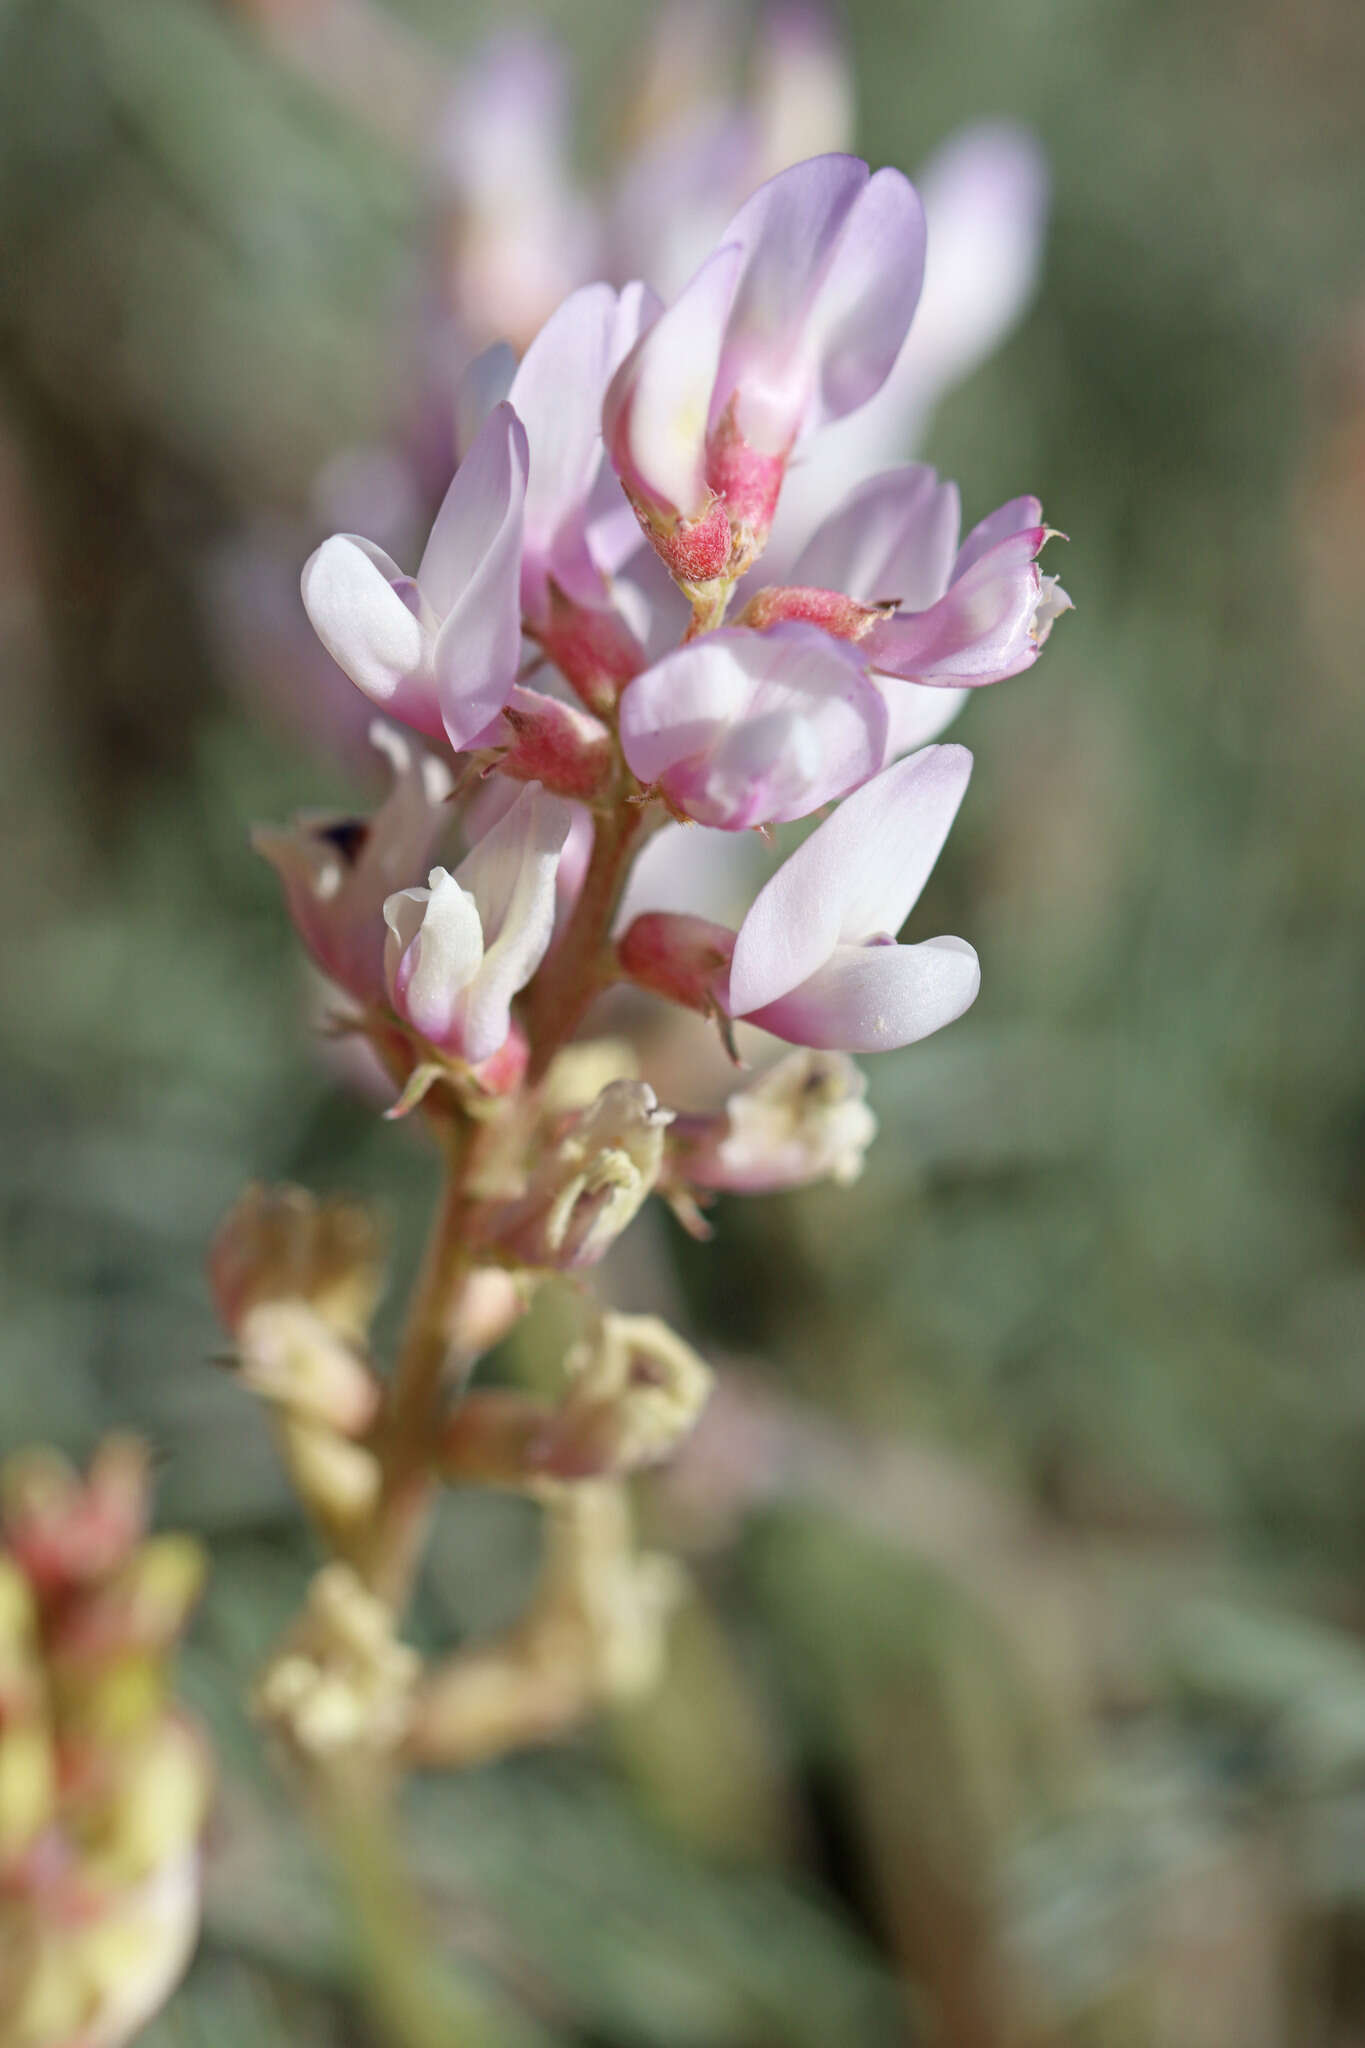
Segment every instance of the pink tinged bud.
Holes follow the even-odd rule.
[[[662,911],[645,913],[634,919],[618,944],[618,960],[623,972],[637,985],[681,1005],[709,1015],[720,1007],[736,936],[728,927],[688,913]]]
[[[802,1186],[827,1179],[846,1186],[861,1175],[864,1154],[877,1131],[877,1120],[865,1102],[865,1076],[840,1052],[799,1051],[786,1057],[744,1088],[730,1095],[720,1116],[678,1120],[670,1133],[670,1153],[675,1172],[694,1187],[755,1194]]]
[[[369,819],[329,813],[300,813],[289,828],[256,827],[251,844],[275,867],[282,880],[291,917],[309,953],[322,971],[361,1004],[383,999],[384,903],[396,888],[425,869],[449,827],[452,778],[444,764],[415,745],[397,729],[375,721],[370,740],[390,766],[394,786],[382,807]]]
[[[501,715],[510,737],[498,761],[499,771],[520,781],[538,781],[551,793],[590,802],[604,793],[613,773],[614,749],[609,732],[600,721],[574,706],[518,685]]]
[[[974,950],[956,937],[898,946],[894,937],[922,891],[959,807],[971,770],[971,756],[964,747],[933,746],[887,769],[848,798],[775,873],[756,898],[735,940],[726,1001],[727,1012],[799,1045],[852,1052],[883,1050],[914,1042],[952,1021],[970,1006],[980,984]]]
[[[709,633],[643,673],[621,699],[620,733],[626,761],[642,783],[659,789],[676,813],[730,831],[800,818],[874,774],[885,756],[886,707],[857,654],[814,626],[790,622],[761,634],[738,628]]]
[[[549,587],[547,612],[535,635],[539,645],[591,711],[607,714],[613,711],[623,688],[646,664],[646,657],[635,634],[615,610],[603,605],[586,606],[566,597],[553,581]]]
[[[573,816],[567,803],[530,783],[503,818],[477,843],[454,874],[433,868],[427,888],[403,889],[387,899],[382,910],[389,934],[385,950],[385,973],[394,1008],[429,1043],[476,1066],[498,1052],[510,1033],[510,1000],[530,980],[546,951],[553,929],[556,868]]]
[[[304,605],[323,645],[359,688],[401,721],[432,737],[446,736],[457,750],[468,746],[499,712],[515,680],[520,656],[520,566],[528,458],[525,431],[509,404],[495,406],[458,469],[440,509],[415,579],[406,577],[383,551],[353,535],[334,536],[310,558],[301,577]]]
[[[783,622],[802,622],[817,626],[836,637],[852,642],[861,639],[881,613],[876,607],[861,604],[839,590],[800,586],[771,586],[757,590],[746,606],[739,623],[761,632]]]
[[[145,1531],[150,1505],[149,1459],[145,1447],[134,1437],[112,1435],[99,1446],[84,1478],[58,1453],[38,1449],[9,1457],[0,1473],[0,1536],[39,1599],[57,1598],[114,1573],[128,1560]]]

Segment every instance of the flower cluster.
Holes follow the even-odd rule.
[[[903,355],[925,268],[924,212],[908,180],[837,153],[801,162],[758,187],[668,304],[640,283],[574,289],[518,357],[497,345],[465,369],[457,401],[465,449],[414,573],[361,535],[334,535],[303,569],[303,602],[320,640],[383,717],[373,726],[393,787],[371,818],[309,814],[256,840],[280,873],[299,934],[393,1082],[392,1116],[420,1111],[448,1164],[447,1193],[394,1375],[374,1375],[366,1351],[378,1266],[364,1219],[293,1192],[248,1194],[214,1247],[213,1281],[244,1380],[274,1406],[289,1468],[331,1555],[306,1616],[261,1687],[262,1707],[303,1751],[379,1748],[459,1762],[539,1733],[653,1675],[670,1574],[631,1550],[625,1482],[671,1450],[699,1411],[709,1380],[701,1360],[654,1321],[599,1315],[555,1401],[465,1382],[547,1273],[594,1267],[656,1190],[693,1229],[713,1195],[854,1178],[875,1126],[849,1055],[906,1046],[960,1017],[979,987],[975,951],[953,935],[899,941],[967,790],[970,753],[936,740],[971,692],[1029,669],[1069,600],[1038,562],[1050,534],[1036,498],[1015,498],[962,534],[957,490],[917,463],[864,475],[800,536],[778,534],[788,473],[876,398]],[[515,1631],[424,1673],[394,1634],[434,1487],[452,1482],[519,1487],[547,1508],[543,1589]],[[715,1105],[660,1099],[629,1045],[579,1034],[611,991],[713,1019],[727,1048],[783,1040],[797,1049]],[[753,844],[815,819],[730,923],[677,903],[696,849]]]
[[[485,409],[413,576],[361,536],[329,539],[304,569],[303,600],[322,642],[379,709],[450,751],[440,760],[385,726],[375,733],[395,769],[394,795],[371,822],[310,818],[258,841],[281,870],[302,935],[322,967],[363,1005],[386,1009],[427,1059],[516,1073],[514,1005],[585,898],[584,843],[641,839],[669,817],[733,833],[797,821],[846,800],[764,887],[736,935],[648,912],[623,935],[610,972],[818,1049],[873,1050],[908,1043],[958,1016],[976,994],[975,956],[957,939],[898,949],[894,939],[931,869],[965,789],[970,759],[960,747],[926,748],[972,690],[1028,669],[1069,600],[1037,559],[1050,534],[1036,498],[1013,499],[961,536],[957,490],[917,464],[863,480],[807,536],[783,582],[765,580],[763,557],[789,463],[878,391],[905,344],[923,270],[924,218],[902,175],[835,155],[802,163],[761,186],[669,307],[641,286],[573,292],[516,364],[505,350],[476,361],[464,380]],[[452,822],[448,801],[461,761],[487,784],[463,809],[464,858],[423,871]]]
[[[110,1438],[82,1477],[55,1454],[36,1450],[11,1457],[0,1474],[0,2009],[11,2048],[124,2048],[163,2002],[188,1961],[199,1919],[198,1843],[209,1793],[209,1758],[199,1734],[173,1704],[170,1659],[200,1589],[204,1564],[197,1545],[180,1536],[147,1536],[147,1458],[131,1439]]]

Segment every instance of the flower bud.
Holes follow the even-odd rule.
[[[306,1612],[265,1673],[254,1702],[261,1717],[288,1737],[301,1753],[316,1758],[358,1751],[386,1752],[403,1738],[409,1719],[411,1698],[421,1665],[416,1652],[396,1640],[392,1611],[367,1590],[351,1567],[336,1562],[323,1568],[312,1581]]]
[[[284,1421],[281,1434],[285,1459],[299,1497],[338,1545],[368,1518],[379,1493],[380,1477],[378,1462],[370,1451],[305,1416],[289,1415]]]
[[[359,1205],[337,1200],[321,1202],[299,1186],[250,1186],[220,1225],[209,1253],[209,1278],[219,1316],[230,1333],[238,1334],[246,1313],[254,1307],[296,1301],[307,1303],[335,1334],[358,1345],[366,1335],[382,1284],[382,1258],[378,1232],[369,1214]]]
[[[761,631],[781,623],[802,622],[817,626],[836,637],[851,642],[859,641],[888,610],[885,606],[865,605],[838,591],[809,587],[768,586],[754,592],[737,623]]]
[[[4,1542],[41,1601],[62,1596],[73,1586],[90,1583],[113,1571],[132,1551],[145,1526],[148,1509],[148,1460],[145,1448],[134,1438],[113,1436],[98,1449],[84,1480],[60,1454],[42,1449],[19,1453],[7,1460],[0,1474]]]
[[[613,774],[614,750],[609,732],[599,719],[573,705],[520,686],[515,689],[501,716],[510,736],[496,763],[500,772],[522,781],[539,781],[549,792],[588,803],[603,795]]]
[[[371,1423],[379,1405],[380,1391],[377,1381],[352,1348],[304,1302],[286,1301],[254,1307],[243,1320],[240,1331],[239,1370],[244,1385],[294,1415],[311,1417],[346,1436],[361,1436]]]
[[[0,1893],[4,1922],[0,1966],[5,2042],[42,2048],[127,2048],[168,1996],[188,1960],[199,1918],[198,1838],[203,1826],[210,1785],[209,1759],[200,1737],[169,1704],[169,1655],[200,1586],[203,1563],[196,1543],[171,1535],[138,1542],[147,1514],[146,1453],[133,1439],[113,1438],[98,1452],[84,1478],[51,1452],[30,1452],[8,1462],[4,1475],[6,1548],[0,1551]]]
[[[866,1078],[844,1054],[800,1050],[784,1058],[744,1088],[733,1093],[717,1117],[679,1118],[669,1134],[670,1169],[692,1187],[761,1194],[827,1179],[846,1186],[861,1175],[865,1150],[877,1133],[876,1118],[865,1102]]]
[[[145,1540],[116,1574],[84,1600],[59,1612],[48,1634],[49,1653],[65,1673],[80,1665],[90,1666],[132,1652],[159,1656],[170,1650],[184,1630],[202,1592],[208,1564],[200,1544],[187,1535],[162,1534]]]
[[[488,1239],[505,1257],[528,1265],[570,1269],[596,1263],[635,1216],[655,1184],[662,1160],[665,1127],[672,1121],[672,1112],[660,1107],[652,1089],[639,1081],[617,1080],[605,1087],[590,1108],[576,1116],[534,1174],[524,1197],[493,1212]]]
[[[681,1005],[709,1015],[719,1009],[736,935],[727,927],[685,912],[646,912],[634,919],[618,943],[617,954],[622,971],[637,985]]]
[[[712,1374],[703,1361],[657,1317],[608,1314],[593,1342],[578,1347],[567,1362],[572,1384],[558,1405],[514,1391],[488,1390],[467,1396],[448,1421],[442,1439],[439,1462],[446,1478],[524,1487],[540,1481],[622,1477],[666,1460],[696,1421],[711,1390]]]
[[[626,684],[646,666],[646,655],[635,635],[616,610],[574,602],[553,582],[549,589],[548,616],[533,629],[533,638],[591,712],[609,715]],[[728,552],[729,530],[725,524],[725,545]],[[547,787],[559,787],[547,777]]]

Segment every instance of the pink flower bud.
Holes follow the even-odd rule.
[[[617,954],[622,971],[639,986],[689,1008],[709,1015],[720,1007],[736,936],[730,928],[694,915],[664,911],[644,913],[633,920],[618,943]]]
[[[839,638],[852,642],[862,639],[882,613],[882,608],[865,605],[839,591],[805,586],[769,586],[760,589],[748,600],[740,623],[760,631],[785,622],[804,622],[814,625]]]
[[[612,777],[614,754],[610,734],[598,719],[560,700],[517,686],[501,716],[511,736],[497,763],[500,772],[522,781],[536,781],[554,794],[589,802],[603,794]]]
[[[548,588],[548,608],[534,634],[539,645],[590,711],[610,715],[624,687],[646,666],[646,656],[636,636],[616,611],[603,605],[590,606],[570,600],[553,581]]]

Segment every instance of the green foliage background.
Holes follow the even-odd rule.
[[[1037,128],[1054,167],[1055,212],[1040,302],[1008,349],[944,406],[927,449],[977,511],[1031,488],[1071,537],[1062,567],[1078,605],[1035,672],[968,709],[977,776],[923,927],[965,931],[984,958],[982,999],[953,1032],[874,1067],[882,1138],[858,1187],[725,1208],[705,1250],[653,1221],[621,1286],[678,1304],[726,1371],[727,1505],[665,1490],[646,1505],[696,1574],[667,1698],[564,1749],[420,1792],[409,1841],[452,1967],[478,1980],[510,2042],[758,2048],[774,2043],[1341,2044],[1365,2031],[1365,945],[1365,249],[1365,17],[1354,0],[959,0],[954,6],[854,0],[847,15],[866,155],[911,168],[966,117],[1010,112]],[[248,526],[303,546],[318,465],[401,410],[402,332],[424,261],[422,182],[411,156],[286,67],[239,12],[207,0],[0,0],[0,675],[8,887],[0,899],[0,1194],[4,1219],[0,1447],[51,1436],[82,1452],[115,1421],[147,1429],[164,1457],[163,1516],[209,1533],[216,1575],[186,1676],[223,1749],[205,1948],[153,2048],[365,2042],[353,1958],[326,1879],[236,1705],[255,1662],[298,1600],[308,1556],[253,1407],[204,1363],[218,1345],[201,1275],[206,1237],[249,1176],[377,1195],[409,1257],[431,1189],[428,1161],[319,1063],[271,874],[245,851],[247,823],[355,790],[356,763],[301,740],[208,597],[218,551]],[[452,1503],[419,1624],[444,1637],[514,1611],[535,1532],[502,1502]],[[606,149],[638,5],[544,9],[583,64],[585,161]],[[457,56],[478,41],[482,10],[395,0],[394,13]]]

